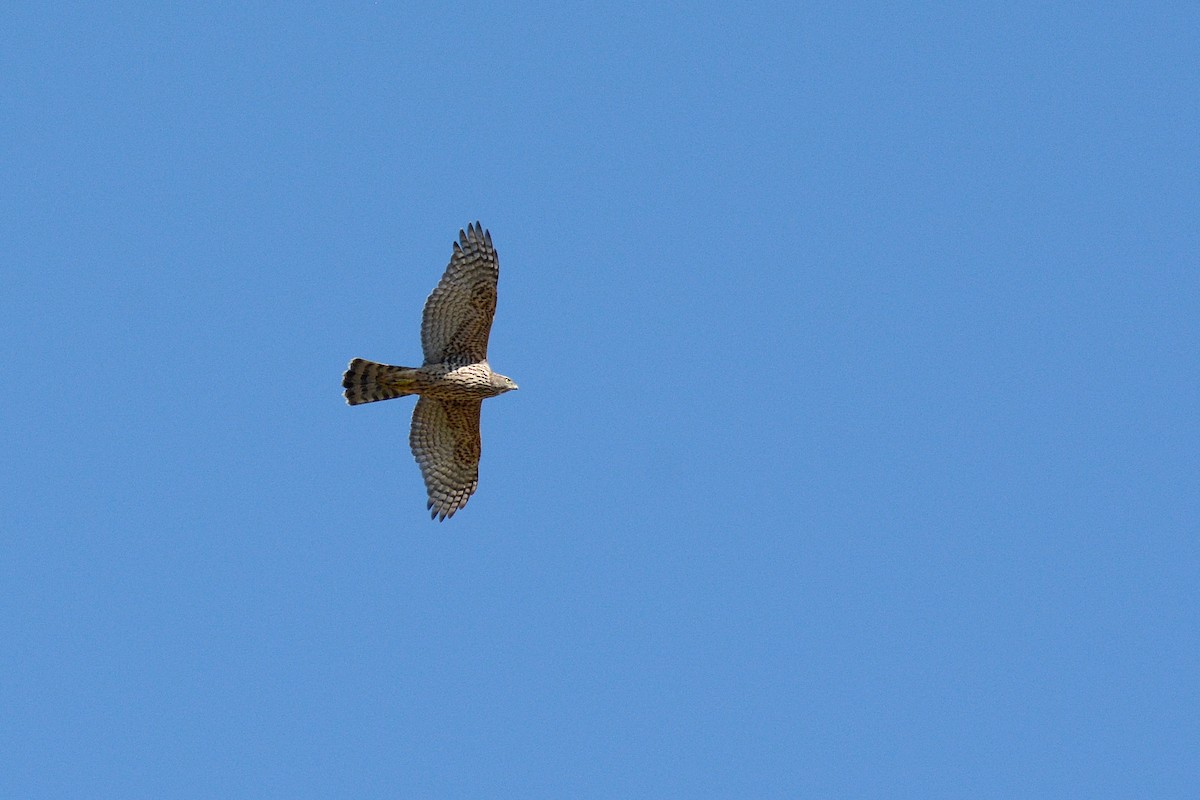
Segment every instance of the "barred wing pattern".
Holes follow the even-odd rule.
[[[468,364],[486,361],[488,340],[497,300],[498,259],[490,234],[477,222],[460,231],[459,241],[455,243],[451,259],[440,281],[428,298],[424,307],[421,334],[425,364],[449,363]]]
[[[438,398],[421,396],[414,409],[410,434],[410,446],[424,478],[428,495],[427,507],[432,510],[432,517],[441,520],[451,516],[465,505],[477,487],[481,445],[480,416],[482,398]]]

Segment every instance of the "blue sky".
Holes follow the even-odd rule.
[[[1186,4],[524,5],[208,4],[80,7],[10,4],[0,14],[0,234],[3,238],[0,518],[0,796],[28,798],[1194,797],[1200,774],[1199,352],[1200,13]],[[348,409],[339,376],[354,355],[405,365],[419,360],[419,315],[460,227],[477,218],[493,233],[503,270],[490,361],[523,388],[485,404],[480,491],[452,521],[431,524],[406,439],[411,399]]]

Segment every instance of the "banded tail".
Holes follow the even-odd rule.
[[[405,367],[386,365],[355,357],[350,363],[343,377],[344,394],[348,404],[354,405],[395,398],[416,393],[416,370]]]

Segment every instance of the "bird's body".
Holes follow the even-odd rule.
[[[495,396],[516,386],[505,386],[503,381],[493,382],[495,378],[508,379],[492,371],[486,362],[456,366],[452,364],[429,364],[416,368],[392,366],[355,358],[343,378],[351,384],[344,386],[349,404],[353,405],[412,394],[448,400],[461,399],[479,399]]]
[[[445,274],[426,302],[422,321],[423,366],[415,368],[388,365],[355,358],[343,376],[346,401],[354,405],[414,394],[420,396],[413,415],[409,442],[427,485],[429,507],[434,518],[445,519],[464,506],[477,487],[480,446],[480,409],[482,400],[518,388],[514,381],[491,370],[487,357],[487,344],[495,308],[499,261],[489,234],[476,223],[461,232]]]

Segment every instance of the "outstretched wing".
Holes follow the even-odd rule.
[[[490,236],[477,222],[460,233],[459,241],[455,243],[451,259],[440,281],[427,300],[424,309],[421,333],[425,364],[450,362],[464,364],[486,361],[488,340],[497,300],[498,258]]]
[[[428,495],[427,507],[432,510],[432,517],[443,521],[464,506],[477,488],[481,444],[480,419],[481,399],[445,399],[423,396],[418,399],[413,415],[410,436],[410,446],[424,478]]]

